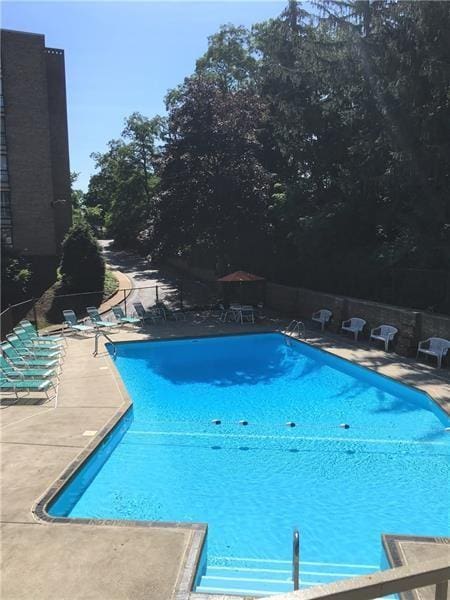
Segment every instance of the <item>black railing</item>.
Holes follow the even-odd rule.
[[[53,325],[61,325],[63,321],[63,310],[73,310],[79,320],[87,317],[86,308],[90,306],[100,307],[109,300],[104,297],[104,291],[90,291],[77,293],[56,293],[51,297],[32,298],[16,304],[11,305],[0,313],[0,326],[1,340],[5,338],[22,319],[29,319],[38,329]],[[163,284],[118,289],[114,294],[115,300],[114,305],[121,305],[128,316],[135,313],[133,303],[140,302],[147,308],[162,303],[172,310],[191,310],[209,308],[217,304],[218,300],[216,286],[197,281],[186,281],[179,280]]]

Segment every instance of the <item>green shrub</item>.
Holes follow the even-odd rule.
[[[31,294],[31,280],[32,274],[29,263],[23,258],[8,248],[2,245],[1,252],[2,256],[1,265],[1,280],[2,284],[1,289],[1,303],[3,307],[9,304],[17,303],[29,298]]]
[[[63,243],[63,252],[60,267],[61,284],[66,291],[74,292],[97,291],[102,291],[104,286],[105,270],[105,265],[99,245],[94,237],[90,228],[86,223],[79,222],[73,225],[69,231]]]

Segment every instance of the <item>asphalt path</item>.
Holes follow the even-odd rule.
[[[118,250],[112,249],[112,240],[98,240],[106,261],[111,269],[123,272],[130,279],[132,290],[126,301],[129,312],[133,302],[141,301],[145,308],[153,306],[158,299],[172,306],[176,306],[178,300],[177,281],[176,276],[171,276],[150,265],[146,258],[129,251]],[[156,286],[158,289],[158,295],[156,292]]]

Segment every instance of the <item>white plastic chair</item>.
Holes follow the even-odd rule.
[[[312,320],[321,324],[321,330],[323,331],[331,319],[332,315],[331,311],[327,309],[321,309],[315,312],[314,312],[312,316]]]
[[[244,321],[252,322],[250,323],[254,324],[254,310],[253,306],[249,305],[243,305],[240,310],[240,321],[242,325]]]
[[[389,342],[392,342],[395,336],[398,332],[398,329],[392,326],[388,325],[381,325],[372,329],[370,334],[369,343],[372,339],[377,340],[383,341],[385,346],[385,350],[387,353],[389,346]]]
[[[366,324],[366,321],[360,318],[352,318],[342,322],[341,330],[353,333],[355,341],[357,341],[359,332],[362,332]]]
[[[427,355],[437,357],[437,365],[440,369],[442,365],[442,360],[446,355],[450,347],[450,341],[443,338],[431,337],[426,340],[420,341],[418,345],[417,355],[416,357],[417,359],[420,352]]]

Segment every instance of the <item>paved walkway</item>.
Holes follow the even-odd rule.
[[[150,266],[147,260],[143,257],[128,251],[115,250],[111,248],[112,240],[99,240],[100,244],[107,262],[113,270],[123,272],[128,278],[133,289],[126,302],[131,306],[134,301],[139,301],[143,303],[145,307],[154,305],[157,299],[156,287],[158,287],[158,299],[172,304],[176,302],[178,298],[176,277],[171,277],[165,272],[163,273],[159,270]]]
[[[92,432],[97,432],[111,419],[121,405],[127,402],[104,354],[93,359],[93,339],[72,338],[69,342],[57,398],[43,405],[34,395],[13,405],[3,404],[1,408],[1,472],[2,478],[1,501],[2,572],[0,596],[3,600],[141,600],[163,600],[172,598],[192,535],[191,530],[123,526],[119,527],[45,523],[37,521],[32,512],[35,503],[92,439]]]

